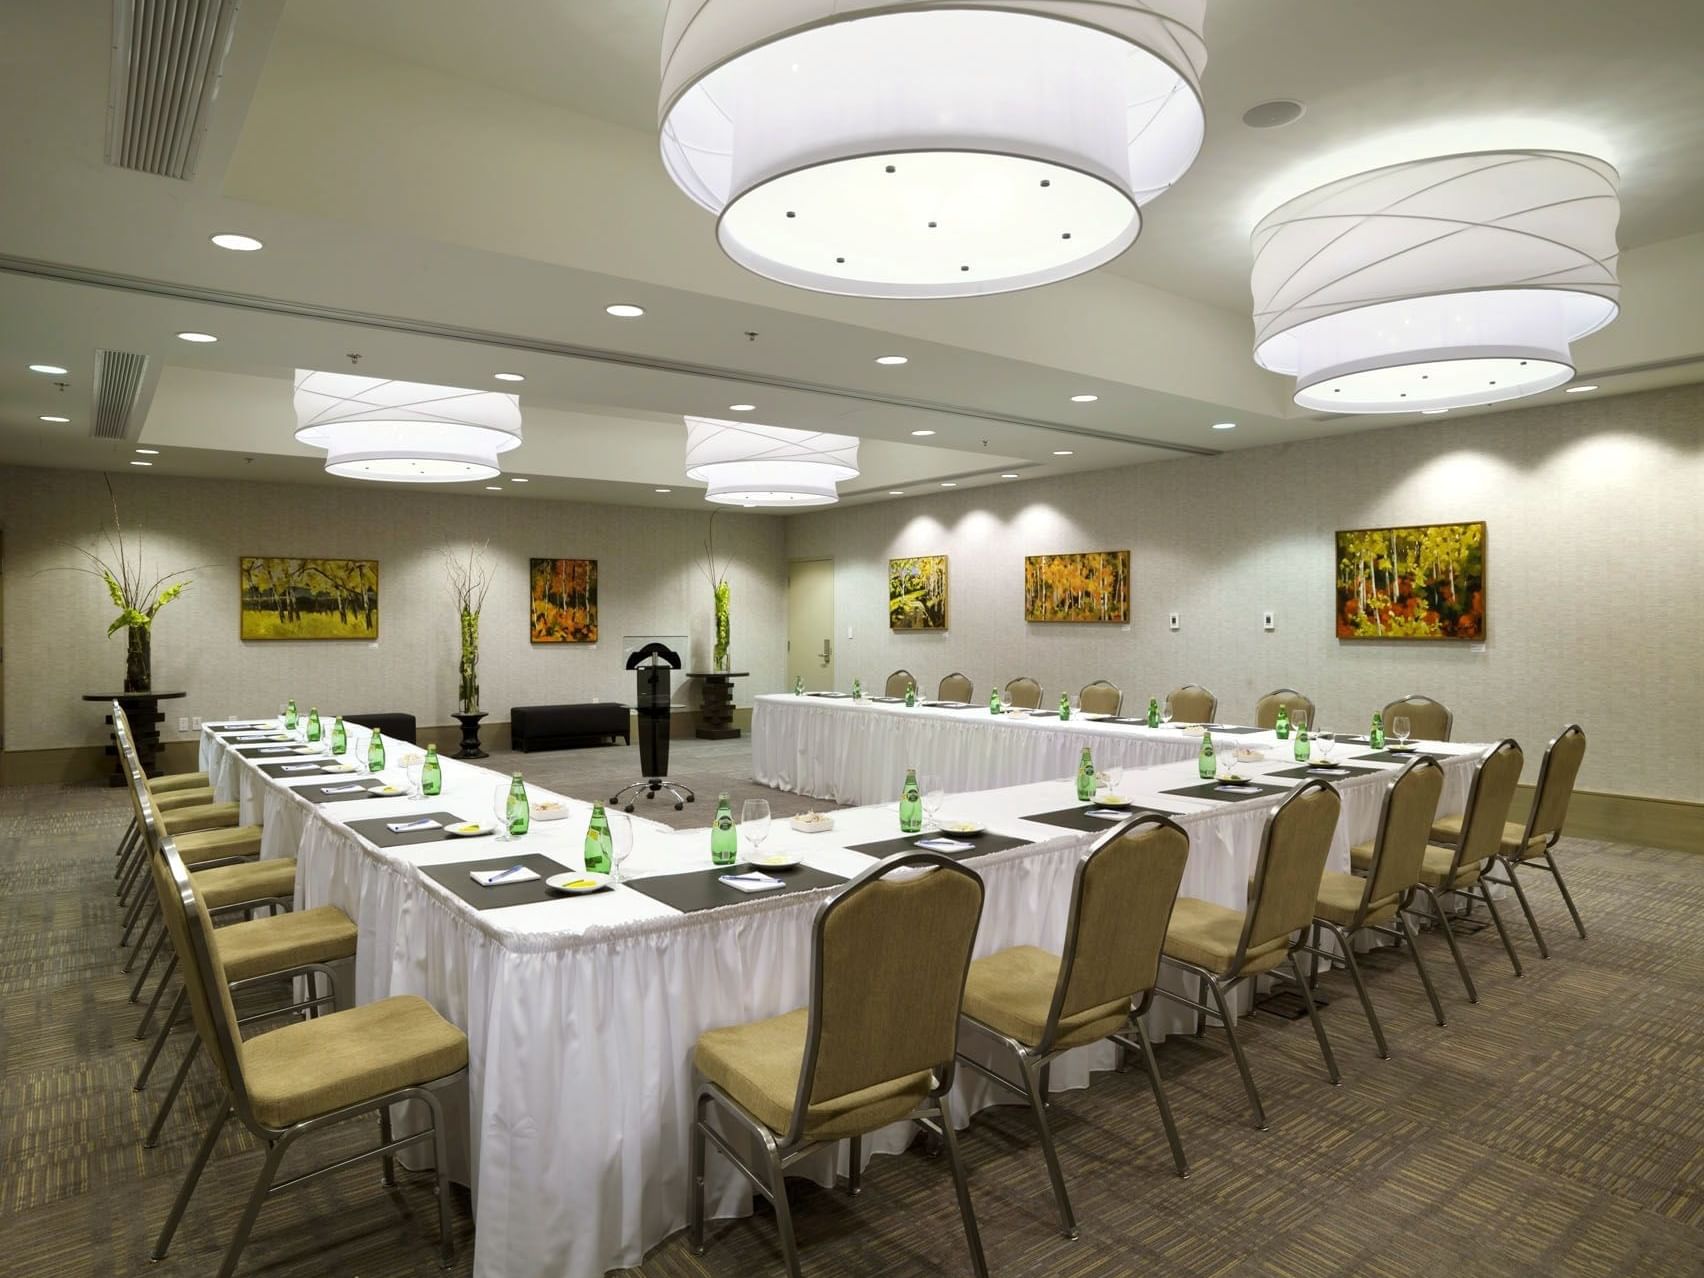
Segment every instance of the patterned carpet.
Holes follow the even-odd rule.
[[[1327,1020],[1346,1079],[1330,1088],[1307,1026],[1262,1013],[1247,1020],[1245,1044],[1270,1113],[1271,1131],[1254,1132],[1221,1034],[1170,1040],[1157,1049],[1194,1174],[1176,1179],[1142,1074],[1108,1074],[1056,1098],[1057,1133],[1082,1235],[1075,1243],[1059,1237],[1040,1153],[1026,1111],[1010,1107],[979,1117],[963,1140],[990,1265],[997,1278],[1252,1275],[1701,1275],[1704,1265],[1704,856],[1568,840],[1561,853],[1592,937],[1580,942],[1552,890],[1539,886],[1537,908],[1556,956],[1544,963],[1521,932],[1527,975],[1517,981],[1488,929],[1464,941],[1484,1001],[1467,1005],[1439,937],[1423,938],[1451,1023],[1434,1027],[1410,968],[1375,956],[1369,977],[1395,1056],[1378,1061],[1344,976],[1327,977]],[[166,1072],[142,1095],[130,1089],[142,1052],[120,964],[109,855],[124,818],[121,797],[105,790],[38,788],[0,790],[0,1275],[212,1274],[259,1162],[250,1141],[229,1128],[166,1262],[149,1267],[147,1253],[215,1098],[208,1073],[200,1071],[156,1151],[139,1147]],[[267,1203],[239,1272],[277,1276],[437,1274],[433,1199],[423,1179],[387,1191],[367,1163]],[[904,1276],[969,1273],[945,1165],[917,1151],[872,1163],[859,1200],[796,1182],[791,1195],[807,1274]],[[763,1206],[752,1219],[714,1224],[707,1255],[695,1258],[678,1236],[659,1246],[635,1274],[672,1278],[782,1273],[772,1218]],[[741,754],[730,746],[687,747],[680,772],[692,783],[740,785]],[[533,757],[598,786],[632,765],[609,751]],[[457,1192],[457,1274],[470,1273],[473,1231],[465,1193]],[[364,1128],[308,1145],[327,1160],[372,1138]]]

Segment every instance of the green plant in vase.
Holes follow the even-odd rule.
[[[705,544],[706,556],[702,566],[712,586],[714,615],[713,671],[724,672],[731,670],[729,651],[731,627],[730,616],[730,587],[727,577],[727,562],[718,566],[714,551],[714,522],[719,511],[711,513]]]
[[[465,559],[446,546],[442,551],[451,595],[459,615],[458,701],[461,713],[474,714],[480,710],[478,676],[480,615],[491,583],[491,569],[485,558],[488,542],[469,547]]]

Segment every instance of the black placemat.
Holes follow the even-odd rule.
[[[341,781],[312,785],[293,787],[293,792],[314,804],[322,804],[353,801],[375,797],[403,797],[398,795],[377,796],[372,793],[372,781],[365,777],[348,777]],[[364,787],[362,792],[328,793],[328,790],[342,786],[360,784]]]
[[[1427,757],[1443,763],[1457,756],[1414,750],[1395,752],[1387,750],[1379,752],[1354,756],[1357,760],[1376,762],[1401,764],[1417,757]]]
[[[991,833],[976,835],[961,835],[939,832],[907,835],[892,839],[849,846],[848,850],[865,854],[880,859],[899,853],[918,850],[915,845],[919,839],[945,837],[972,844],[972,848],[963,852],[943,853],[951,859],[960,861],[1029,844],[1031,840]]]
[[[1252,734],[1261,732],[1266,730],[1253,726],[1215,723],[1203,725],[1208,732],[1240,734]]]
[[[931,700],[920,702],[924,706],[930,708],[939,708],[962,709],[970,708],[976,703],[948,700]]]
[[[736,904],[757,899],[768,899],[840,884],[846,881],[844,876],[802,865],[790,868],[758,867],[742,861],[730,866],[714,866],[706,870],[629,880],[627,886],[681,912],[693,912]],[[786,887],[755,893],[744,893],[719,882],[722,875],[747,873],[755,869],[784,881]]]
[[[1378,773],[1379,769],[1341,765],[1334,765],[1323,770],[1316,765],[1307,765],[1267,774],[1273,776],[1298,779],[1341,780],[1354,776],[1371,775]]]
[[[850,699],[852,694],[848,692],[838,691],[809,691],[804,694],[805,696],[829,699]]]
[[[460,823],[468,819],[446,811],[396,814],[383,817],[347,822],[348,828],[378,847],[395,847],[441,841],[454,837],[447,834],[442,826]],[[441,826],[431,829],[397,834],[387,828],[388,824],[422,819],[428,816],[439,821]]]
[[[1122,821],[1133,817],[1147,815],[1175,816],[1179,813],[1168,810],[1143,806],[1122,809],[1120,817],[1116,819],[1108,818],[1104,819],[1087,816],[1087,810],[1101,806],[1090,804],[1025,816],[1025,820],[1053,825],[1065,829],[1088,832],[1109,830],[1115,827]]]
[[[257,743],[249,745],[241,745],[232,747],[233,752],[244,758],[268,758],[292,755],[313,757],[311,748],[300,744],[292,745],[285,743]]]
[[[1260,793],[1254,794],[1222,792],[1219,782],[1204,782],[1194,786],[1168,790],[1163,793],[1196,799],[1207,799],[1222,802],[1242,802],[1288,794],[1294,787],[1269,785],[1253,782],[1246,783],[1258,789]]]
[[[575,869],[537,852],[509,857],[417,867],[422,875],[432,879],[475,908],[485,910],[557,900],[580,899],[573,894],[557,892],[545,886],[544,878]],[[501,870],[517,864],[526,866],[541,876],[534,880],[483,887],[469,876],[472,871]],[[591,896],[603,893],[585,893]]]
[[[280,730],[263,728],[216,728],[211,730],[216,737],[227,740],[239,737],[251,737],[257,735],[270,735],[275,734]]]
[[[1030,717],[1043,718],[1058,718],[1060,713],[1056,710],[1042,710],[1038,709],[1027,712]]]
[[[1146,717],[1119,717],[1115,716],[1105,721],[1127,726],[1149,727]],[[1158,728],[1170,726],[1163,723],[1151,726]]]
[[[261,763],[257,765],[262,773],[272,778],[284,781],[322,776],[344,776],[353,779],[359,776],[358,772],[333,771],[325,766],[317,764],[311,769],[288,770],[291,761],[287,759],[278,761]]]

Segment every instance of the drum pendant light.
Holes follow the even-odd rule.
[[[887,298],[930,298],[999,293],[1057,281],[1093,269],[1121,253],[1138,236],[1141,206],[1170,187],[1191,165],[1202,143],[1204,119],[1199,93],[1205,0],[694,0],[671,0],[664,27],[659,115],[663,164],[678,187],[717,217],[718,242],[735,261],[760,275],[820,292]]]
[[[298,423],[297,440],[327,451],[325,470],[334,475],[380,481],[414,483],[453,482],[490,478],[501,473],[498,456],[522,443],[522,423],[518,395],[301,369],[295,373],[294,406]]]
[[[1401,413],[1495,403],[1552,389],[1574,375],[1571,343],[1605,326],[1618,314],[1616,170],[1601,159],[1562,151],[1502,151],[1425,158],[1339,179],[1288,201],[1260,220],[1253,233],[1253,292],[1257,364],[1296,377],[1295,403],[1305,408],[1348,413]]]
[[[749,422],[687,417],[686,476],[708,485],[707,500],[731,505],[793,507],[832,504],[838,500],[836,482],[858,476],[858,440],[851,436],[801,431]]]

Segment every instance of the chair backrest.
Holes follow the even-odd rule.
[[[985,893],[980,876],[942,855],[918,851],[890,856],[859,875],[819,908],[813,927],[811,991],[805,1050],[788,1138],[790,1144],[806,1136],[809,1108],[885,1083],[933,1072],[937,1087],[950,1086],[964,986]],[[918,1087],[918,1100],[930,1090],[927,1079]]]
[[[1210,723],[1216,718],[1218,702],[1216,696],[1200,685],[1190,684],[1175,689],[1167,695],[1166,705],[1176,720],[1186,723]]]
[[[1499,853],[1510,806],[1524,765],[1524,755],[1514,739],[1505,739],[1487,751],[1478,762],[1470,786],[1463,817],[1463,823],[1451,877],[1463,867],[1480,864]]]
[[[376,712],[361,714],[342,715],[346,724],[355,724],[379,731],[382,735],[411,744],[416,744],[417,726],[415,716],[399,712]]]
[[[1578,724],[1566,727],[1547,747],[1538,775],[1525,839],[1528,846],[1535,838],[1544,837],[1548,846],[1560,836],[1586,747],[1586,737]]]
[[[1267,822],[1253,879],[1243,933],[1231,974],[1240,969],[1247,953],[1312,925],[1321,881],[1341,809],[1340,795],[1330,784],[1315,780],[1300,785],[1272,814]]]
[[[891,697],[903,697],[909,687],[915,686],[916,680],[909,670],[899,669],[890,674],[885,681],[884,695]]]
[[[1436,760],[1423,754],[1410,761],[1385,788],[1374,843],[1373,856],[1363,896],[1362,913],[1412,889],[1419,881],[1421,867],[1444,783],[1444,772]]]
[[[1008,681],[1001,696],[1005,705],[1028,709],[1040,708],[1042,701],[1042,688],[1038,681],[1028,676],[1021,676]]]
[[[1106,680],[1098,680],[1083,687],[1079,694],[1080,711],[1087,713],[1118,715],[1122,705],[1123,692],[1117,686]]]
[[[959,672],[954,672],[941,679],[938,688],[938,699],[970,702],[974,697],[974,684],[968,677]]]
[[[1310,728],[1317,726],[1315,719],[1315,706],[1310,698],[1292,688],[1278,688],[1257,700],[1255,711],[1255,725],[1264,730],[1276,727],[1279,708],[1284,706],[1291,721],[1295,721],[1299,712],[1306,716],[1306,722]]]
[[[1410,694],[1404,698],[1388,703],[1380,713],[1387,734],[1391,729],[1394,718],[1400,715],[1408,718],[1412,737],[1422,740],[1449,741],[1453,725],[1453,713],[1442,703],[1421,694]]]
[[[1058,979],[1047,1026],[1038,1051],[1050,1051],[1060,1021],[1114,1001],[1139,996],[1154,987],[1161,951],[1189,853],[1188,834],[1171,820],[1151,814],[1127,823],[1102,839],[1078,862]]]

